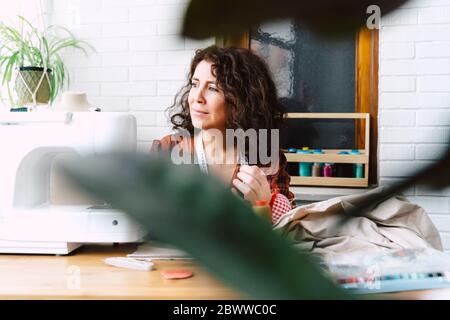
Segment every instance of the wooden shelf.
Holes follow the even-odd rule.
[[[329,149],[323,150],[324,154],[308,154],[290,153],[285,150],[283,150],[288,162],[295,163],[303,162],[332,163],[364,164],[364,178],[338,177],[313,177],[291,176],[291,185],[316,186],[333,186],[356,187],[368,187],[369,164],[370,154],[369,156],[370,132],[370,113],[287,113],[287,119],[361,119],[365,120],[365,144],[364,149],[358,150],[361,154],[337,154],[341,151],[351,151],[347,149],[333,150]]]
[[[294,185],[322,186],[336,186],[359,187],[368,187],[368,178],[353,178],[331,177],[309,177],[295,176],[291,176],[291,184]]]
[[[331,163],[350,163],[355,164],[359,163],[364,164],[369,164],[369,159],[368,155],[363,154],[359,155],[351,155],[332,153],[326,153],[324,154],[304,154],[288,153],[284,153],[286,157],[288,162],[308,162]]]
[[[369,119],[370,114],[366,113],[287,113],[287,118],[309,119],[365,119]]]

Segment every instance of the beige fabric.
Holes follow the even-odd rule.
[[[432,248],[443,251],[441,240],[437,230],[423,208],[400,197],[391,198],[370,210],[367,217],[358,217],[351,220],[339,229],[335,227],[337,221],[345,212],[345,208],[352,206],[372,192],[382,192],[383,186],[363,194],[339,197],[298,207],[292,210],[280,219],[274,228],[283,231],[300,249],[306,249],[319,254],[348,252],[366,250],[416,248]]]

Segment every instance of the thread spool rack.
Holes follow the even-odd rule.
[[[354,187],[367,187],[369,179],[369,167],[370,121],[370,113],[287,113],[287,119],[361,119],[365,120],[365,140],[364,149],[359,149],[359,154],[337,154],[341,151],[350,151],[347,149],[322,149],[324,154],[306,154],[290,153],[285,150],[283,150],[288,162],[331,163],[360,164],[364,165],[363,178],[345,177],[324,177],[302,176],[291,176],[291,185],[300,186],[331,186]]]

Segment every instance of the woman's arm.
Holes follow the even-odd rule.
[[[286,170],[287,161],[285,155],[280,153],[280,161],[274,174],[265,174],[265,172],[269,172],[268,168],[253,166],[241,166],[236,178],[233,179],[233,187],[240,191],[245,199],[253,203],[258,200],[265,200],[270,204],[272,212],[272,224],[276,223],[282,216],[295,207],[295,197],[293,193],[289,191],[290,177]]]
[[[150,150],[150,154],[165,156],[169,156],[170,152],[173,147],[177,142],[174,138],[172,134],[170,134],[165,136],[159,140],[155,139],[152,144]]]

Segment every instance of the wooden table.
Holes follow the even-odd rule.
[[[221,283],[193,262],[187,260],[169,261],[165,260],[155,261],[154,271],[140,271],[113,267],[104,264],[103,258],[114,256],[123,256],[136,250],[136,245],[121,244],[120,246],[104,245],[86,245],[67,256],[35,255],[0,255],[0,299],[239,299],[244,297]],[[389,294],[384,297],[398,299],[450,299],[450,289],[438,289],[436,290],[413,291]],[[161,270],[186,266],[194,271],[194,277],[181,280],[166,280],[160,274]],[[379,295],[373,297],[381,298]]]
[[[165,260],[156,261],[153,271],[140,271],[114,267],[104,264],[103,259],[114,256],[123,256],[136,250],[136,245],[122,244],[118,246],[106,245],[86,245],[78,249],[70,255],[66,256],[38,255],[0,255],[0,299],[236,299],[240,297],[237,293],[221,284],[193,262],[188,260],[169,261]],[[192,269],[195,277],[181,280],[166,280],[160,274],[161,270],[175,268],[186,267]]]

